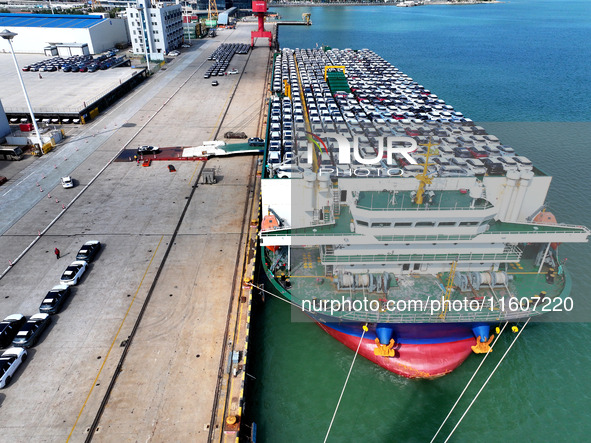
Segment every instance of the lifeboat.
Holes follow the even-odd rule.
[[[279,228],[279,222],[276,216],[271,214],[263,217],[262,224],[262,228],[261,226],[262,231],[266,231],[275,230]],[[271,246],[266,246],[267,249],[274,252],[278,250],[279,246],[275,245]]]

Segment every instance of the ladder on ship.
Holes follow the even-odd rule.
[[[479,186],[481,189],[481,194],[480,198],[485,199],[486,199],[487,194],[486,191],[486,187],[483,182],[478,182]]]
[[[286,254],[286,249],[282,249],[277,255],[275,260],[270,268],[271,272],[274,272],[277,268],[280,262],[284,257]]]
[[[334,249],[333,245],[325,245],[324,247],[324,251],[323,255],[326,256],[334,256]],[[331,277],[333,276],[334,266],[332,265],[325,265],[325,277]]]
[[[457,266],[457,261],[454,261],[451,266],[447,281],[445,293],[444,298],[444,308],[439,317],[444,320],[448,309],[447,308],[449,303],[448,302],[451,296],[453,289],[453,284],[455,275],[455,271]]]
[[[339,190],[338,185],[337,186],[333,186],[333,212],[335,216],[335,217],[339,215],[340,215],[340,194]]]

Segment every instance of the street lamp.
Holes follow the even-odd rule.
[[[38,138],[39,150],[39,156],[43,155],[42,146],[42,141],[41,137],[27,92],[24,83],[19,67],[14,50],[12,44],[12,40],[17,34],[6,29],[0,32],[0,37],[8,41],[15,66],[25,98],[29,112],[30,113],[33,125]]]

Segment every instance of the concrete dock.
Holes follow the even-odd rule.
[[[250,155],[213,159],[203,162],[154,162],[147,168],[132,162],[113,162],[119,151],[147,144],[157,146],[198,146],[203,140],[222,139],[225,131],[245,131],[249,137],[262,135],[271,54],[265,42],[261,42],[247,55],[235,55],[229,66],[239,69],[239,75],[216,77],[220,86],[214,87],[202,76],[210,63],[205,59],[222,43],[249,43],[252,26],[239,24],[235,30],[221,30],[215,39],[200,40],[89,125],[68,128],[66,141],[46,156],[15,162],[0,162],[0,173],[11,180],[0,188],[0,282],[0,318],[17,312],[29,316],[35,314],[46,292],[53,287],[84,241],[99,240],[104,246],[61,312],[53,317],[53,321],[7,388],[0,391],[0,436],[11,442],[152,441],[180,442],[235,441],[237,427],[226,424],[235,418],[240,423],[250,307],[248,286],[242,283],[253,273],[256,229],[252,220],[257,218],[259,186],[259,157]],[[203,168],[215,168],[217,184],[201,184]],[[72,189],[62,189],[58,178],[71,174],[77,185]],[[57,260],[52,250],[59,247],[62,257]],[[177,172],[169,172],[167,165],[173,164]]]

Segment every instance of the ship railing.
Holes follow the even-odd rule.
[[[414,234],[412,235],[383,235],[373,236],[379,241],[447,241],[470,240],[479,234],[467,235],[460,235],[456,234],[452,235],[447,234],[425,235],[420,235]]]
[[[260,234],[264,237],[275,236],[303,237],[312,236],[334,237],[353,236],[362,236],[362,234],[355,233],[351,232],[343,232],[339,233],[333,232],[313,232],[310,228],[310,231],[306,232],[299,233],[295,233],[283,230],[284,231],[265,231]]]
[[[400,205],[386,205],[388,206],[378,205],[374,206],[373,203],[368,206],[363,204],[355,203],[356,208],[361,210],[378,211],[434,211],[432,210],[441,211],[449,210],[452,211],[461,211],[465,210],[470,211],[480,211],[494,208],[493,204],[487,202],[483,204],[481,203],[472,206],[458,205],[457,203],[453,206],[427,205],[429,204],[419,205],[415,207],[404,207]]]
[[[528,224],[532,229],[531,231],[517,230],[489,230],[482,233],[479,235],[510,235],[514,234],[523,235],[536,235],[542,233],[551,233],[572,234],[577,235],[582,233],[591,234],[591,230],[585,226],[562,224],[549,225],[537,224]]]
[[[323,264],[328,263],[370,263],[393,262],[425,262],[442,261],[447,262],[456,261],[460,262],[479,261],[503,261],[512,262],[520,260],[522,252],[516,245],[510,245],[505,247],[504,251],[500,253],[472,253],[460,254],[456,253],[438,254],[389,254],[367,255],[331,255],[321,254],[321,260]]]
[[[366,322],[377,323],[459,323],[481,321],[513,321],[543,314],[542,309],[535,309],[512,311],[508,311],[491,310],[487,307],[483,307],[481,310],[473,311],[454,311],[448,310],[444,318],[441,317],[441,310],[434,310],[432,314],[428,309],[426,312],[409,312],[371,311],[367,312],[355,311],[348,312],[340,311],[314,311],[314,313],[332,317],[337,321]]]
[[[490,230],[480,233],[468,235],[452,234],[418,235],[419,234],[405,235],[379,235],[373,236],[379,241],[457,241],[470,240],[480,235],[537,235],[543,233],[557,233],[579,235],[583,233],[591,234],[591,230],[585,226],[567,225],[534,225],[540,229],[529,231],[517,231],[513,230],[502,231]],[[295,237],[318,236],[328,237],[357,236],[361,236],[362,234],[351,232],[313,232],[311,229],[305,232],[293,232],[289,230],[265,231],[260,234],[263,236],[290,236]]]

